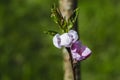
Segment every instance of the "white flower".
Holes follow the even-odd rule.
[[[60,45],[66,47],[70,47],[72,42],[72,37],[67,33],[65,33],[60,36],[61,41]]]
[[[56,48],[61,48],[60,42],[61,43],[60,35],[58,34],[56,34],[53,38],[53,42],[54,46],[58,47]]]
[[[78,40],[78,35],[76,31],[75,30],[71,30],[67,33],[72,37],[73,41],[72,40],[73,43]]]

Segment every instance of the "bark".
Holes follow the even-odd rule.
[[[67,49],[63,49],[63,54],[64,62],[63,60],[64,68],[64,80],[80,80],[80,63],[74,64],[72,58],[71,53],[69,48],[65,48]],[[59,0],[59,5],[60,11],[63,17],[67,20],[68,20],[73,13],[73,10],[76,9],[77,5],[77,0]],[[74,27],[75,30],[78,31],[77,27],[78,28],[77,22],[76,20]]]
[[[67,50],[64,48],[63,51],[63,55],[64,61],[63,62],[64,68],[63,66],[64,70],[64,80],[74,80],[73,72],[72,67],[70,60],[69,54]]]

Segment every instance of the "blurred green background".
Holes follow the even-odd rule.
[[[42,33],[45,30],[59,30],[57,26],[52,20],[50,17],[50,10],[52,3],[53,5],[54,0],[0,0],[0,80],[63,80],[63,76],[64,76],[63,72],[62,55],[61,53],[62,51],[54,47],[52,43],[52,37]],[[81,65],[82,80],[120,80],[120,25],[120,0],[78,0],[78,7],[80,8],[79,13],[80,11],[79,18],[79,32],[83,43],[91,48],[93,52],[91,56],[86,60],[81,62],[82,67]]]

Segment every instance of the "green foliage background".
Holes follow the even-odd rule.
[[[59,30],[57,26],[52,20],[50,17],[50,10],[52,3],[53,5],[54,0],[0,0],[0,80],[63,80],[63,76],[62,59],[62,55],[61,50],[58,49],[53,46],[52,41],[52,37],[49,36],[43,33],[44,30]],[[120,35],[120,0],[78,0],[78,7],[80,8],[79,21],[79,32],[81,37],[80,37],[83,43],[91,48],[93,52],[91,56],[86,60],[81,62],[82,67],[81,65],[82,80],[120,80]]]

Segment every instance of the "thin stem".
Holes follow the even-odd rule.
[[[69,54],[71,64],[73,73],[74,80],[80,80],[80,62],[74,63],[73,60],[71,53],[70,48],[66,48]]]

